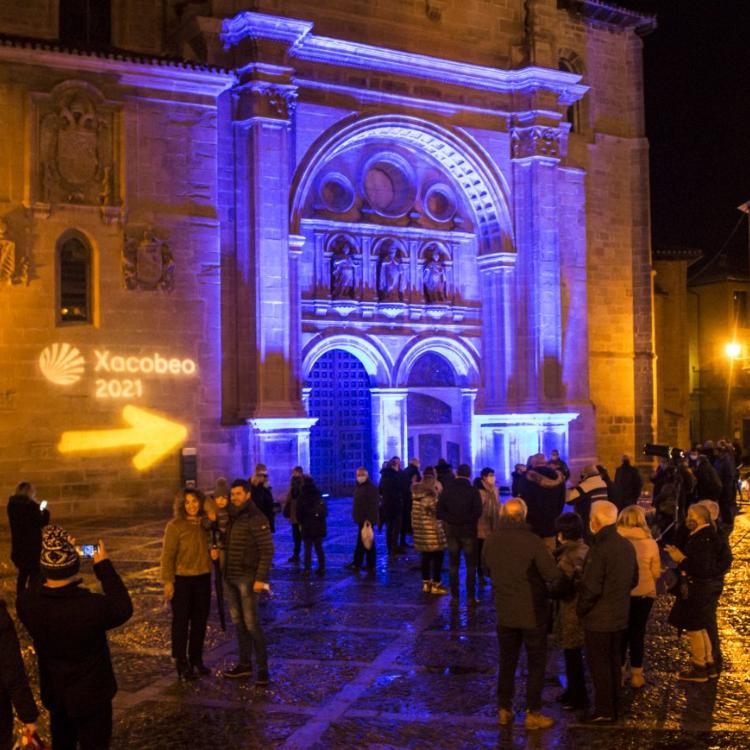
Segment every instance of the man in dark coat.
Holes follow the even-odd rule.
[[[380,480],[379,489],[382,500],[383,519],[386,525],[386,540],[389,557],[399,554],[401,550],[398,545],[403,516],[403,484],[400,467],[400,458],[394,456],[386,467],[382,468]]]
[[[693,471],[696,481],[696,485],[695,492],[697,500],[710,500],[718,503],[721,497],[722,489],[722,483],[716,471],[710,462],[707,456],[700,454],[697,457]]]
[[[582,620],[584,631],[586,657],[594,687],[594,709],[590,721],[597,724],[612,724],[617,718],[621,670],[620,661],[622,632],[627,628],[630,608],[630,591],[638,584],[639,571],[634,548],[631,542],[617,533],[616,523],[618,514],[617,507],[609,501],[596,501],[591,506],[590,527],[593,534],[593,541],[584,565],[580,584],[577,611]]]
[[[483,561],[491,576],[495,598],[500,659],[497,694],[498,698],[499,721],[502,725],[511,723],[515,672],[522,643],[527,653],[527,707],[526,726],[530,729],[545,728],[552,725],[553,720],[541,714],[542,694],[545,672],[549,608],[547,583],[560,586],[567,580],[561,569],[557,567],[546,545],[526,523],[526,506],[523,500],[511,499],[501,508],[498,527],[484,542]]]
[[[477,552],[477,523],[482,513],[482,504],[480,492],[471,484],[471,469],[466,463],[458,467],[457,478],[443,488],[438,499],[437,512],[438,519],[443,520],[445,524],[449,555],[450,584],[452,600],[457,601],[459,594],[459,582],[458,577],[461,551],[464,555],[466,568],[466,593],[469,604],[476,604],[475,588],[476,584]]]
[[[623,455],[621,465],[616,469],[615,474],[614,483],[617,487],[618,505],[618,509],[620,510],[629,505],[638,503],[643,485],[643,480],[640,472],[636,467],[631,464],[629,455]]]
[[[238,479],[232,483],[230,493],[230,524],[227,532],[226,551],[225,584],[231,618],[236,630],[239,650],[239,663],[233,668],[224,672],[226,678],[240,678],[252,675],[252,652],[255,651],[258,668],[255,685],[266,686],[269,681],[266,641],[261,626],[258,609],[258,594],[271,589],[268,583],[274,548],[269,519],[252,501],[250,484],[244,480]]]
[[[562,473],[548,467],[545,456],[540,453],[529,457],[527,464],[527,470],[518,481],[518,494],[525,502],[528,508],[527,522],[535,533],[544,539],[550,549],[554,549],[556,533],[555,526],[555,521],[562,511],[565,501],[565,481]]]
[[[42,702],[49,711],[53,747],[63,750],[70,750],[79,745],[82,750],[106,750],[109,746],[112,730],[112,701],[117,689],[106,635],[106,631],[123,624],[132,616],[133,608],[127,589],[108,558],[101,539],[94,557],[93,570],[103,589],[103,594],[94,593],[83,587],[79,575],[80,560],[68,534],[56,525],[44,528],[40,564],[46,583],[23,590],[17,601],[18,616],[31,635],[37,655]]]
[[[722,524],[731,531],[734,525],[734,520],[738,510],[736,498],[737,488],[735,476],[736,471],[733,447],[724,441],[718,441],[718,455],[714,463],[714,467],[722,484],[722,490],[719,501]]]
[[[353,559],[346,567],[352,570],[357,570],[361,568],[365,559],[368,572],[374,573],[376,562],[376,553],[374,537],[371,548],[367,551],[362,541],[362,530],[365,523],[369,522],[374,529],[378,519],[378,489],[370,479],[367,469],[359,466],[356,473],[357,484],[353,495],[352,518],[358,528],[357,539]]]
[[[13,745],[13,706],[19,718],[25,725],[24,730],[27,735],[33,735],[36,731],[35,723],[39,713],[29,686],[14,624],[7,610],[6,603],[0,599],[0,750],[10,750]]]
[[[30,578],[38,575],[41,550],[41,529],[49,523],[49,510],[41,508],[36,501],[36,490],[30,482],[21,482],[17,487],[14,495],[9,498],[7,510],[11,535],[11,559],[18,570],[17,583],[17,595],[25,588]]]
[[[305,474],[298,500],[297,511],[304,548],[303,562],[305,576],[310,574],[312,562],[312,547],[314,546],[316,553],[318,565],[315,573],[322,577],[325,573],[325,556],[323,546],[323,540],[327,534],[327,508],[319,490],[311,476]]]

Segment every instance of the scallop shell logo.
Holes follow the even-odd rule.
[[[66,343],[60,344],[56,343],[43,349],[39,359],[39,366],[42,373],[53,384],[66,386],[71,385],[79,381],[83,375],[85,362],[78,349]]]

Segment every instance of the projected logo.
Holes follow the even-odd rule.
[[[38,360],[40,369],[45,378],[54,384],[65,386],[74,384],[80,380],[84,373],[85,363],[83,356],[77,348],[66,343],[55,343],[43,349]]]

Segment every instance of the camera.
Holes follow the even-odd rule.
[[[682,449],[662,444],[645,444],[643,448],[643,454],[649,456],[653,456],[667,459],[676,462],[681,460],[685,457],[685,453]]]
[[[99,544],[84,544],[79,546],[79,554],[84,558],[91,559],[99,550]]]

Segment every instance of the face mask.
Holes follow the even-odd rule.
[[[356,480],[358,484],[362,484],[366,482],[368,477],[360,475],[357,475]]]
[[[698,525],[698,524],[694,519],[690,518],[688,518],[685,523],[686,527],[691,531],[696,529]]]

